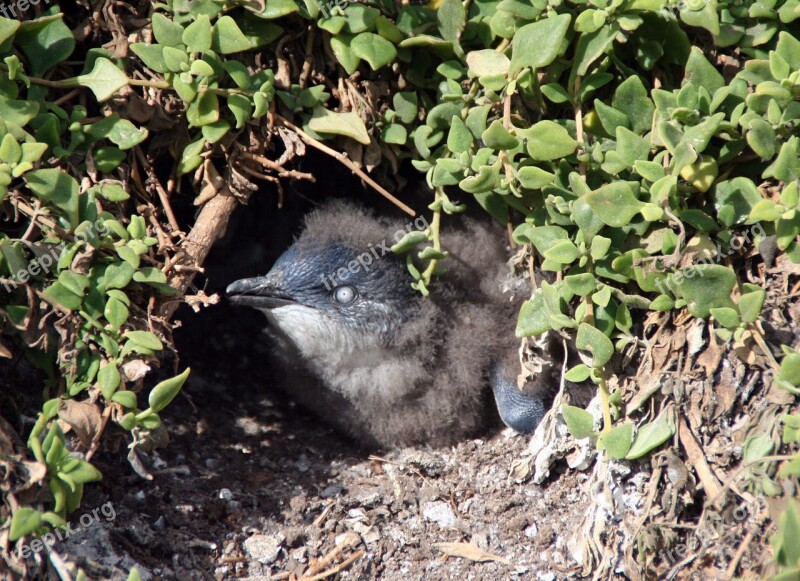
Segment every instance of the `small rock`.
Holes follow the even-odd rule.
[[[481,549],[485,551],[489,549],[488,535],[483,532],[476,532],[472,534],[471,542],[476,545]]]
[[[435,478],[441,476],[447,467],[446,461],[440,456],[430,453],[420,451],[416,451],[406,458],[406,463],[413,467],[426,476]]]
[[[296,547],[302,544],[305,540],[305,530],[303,527],[295,526],[284,529],[284,533],[286,538],[285,542],[287,546],[292,547]]]
[[[381,488],[374,486],[357,485],[348,487],[348,494],[351,500],[361,506],[369,508],[378,504],[382,501]]]
[[[307,471],[311,468],[311,464],[308,458],[305,454],[301,454],[299,459],[295,463],[297,470],[302,473]]]
[[[361,542],[361,537],[356,533],[352,531],[350,531],[337,535],[335,538],[335,545],[340,545],[345,544],[349,547],[354,547],[358,546]]]
[[[254,535],[245,540],[244,545],[244,549],[251,557],[264,564],[271,564],[278,558],[282,545],[286,538],[280,533],[270,535]]]
[[[354,526],[354,530],[360,534],[362,539],[365,544],[369,544],[374,543],[380,540],[381,536],[378,527],[374,526],[367,526],[361,523]]]
[[[524,534],[526,537],[530,538],[534,538],[536,537],[538,533],[538,529],[537,524],[533,523],[525,529]]]
[[[440,492],[436,487],[426,484],[424,484],[419,490],[419,499],[424,502],[425,501],[432,501],[440,497]]]
[[[340,483],[336,482],[328,486],[320,492],[320,497],[325,498],[331,498],[336,496],[344,490],[344,486]]]
[[[302,514],[305,510],[307,503],[306,497],[301,494],[297,494],[299,495],[292,496],[289,501],[289,506],[295,513]]]
[[[422,503],[422,511],[425,519],[435,522],[442,528],[455,526],[457,519],[452,509],[449,504],[443,501],[437,501],[435,502]]]

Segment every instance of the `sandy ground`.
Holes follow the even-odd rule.
[[[142,458],[152,468],[153,482],[138,477],[123,463],[101,466],[107,476],[101,485],[90,488],[82,510],[72,518],[79,523],[80,514],[110,501],[115,509],[113,521],[103,518],[64,544],[64,556],[76,558],[91,577],[124,578],[122,571],[136,562],[142,578],[217,579],[246,576],[262,578],[302,571],[340,545],[337,556],[323,571],[349,557],[356,557],[342,578],[404,579],[499,579],[504,578],[561,579],[572,564],[566,542],[583,513],[582,473],[572,471],[543,485],[516,482],[508,476],[514,460],[525,454],[527,439],[505,430],[440,450],[405,449],[374,456],[360,451],[302,411],[242,384],[240,389],[215,390],[196,377],[187,389],[196,409],[184,398],[170,411],[171,439],[169,446]],[[446,556],[436,543],[472,543],[444,548],[447,552],[467,550],[470,558]]]

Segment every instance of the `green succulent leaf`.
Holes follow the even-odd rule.
[[[187,379],[190,372],[189,367],[179,375],[161,382],[153,388],[149,395],[148,402],[151,409],[157,413],[166,407],[177,395]]]
[[[544,120],[537,123],[527,130],[517,130],[517,134],[526,138],[527,151],[532,158],[537,161],[549,161],[566,157],[574,153],[578,147],[578,143],[568,132],[564,127],[553,121]]]
[[[11,525],[9,533],[9,540],[15,541],[36,531],[42,525],[42,516],[40,512],[30,507],[20,506],[14,513],[11,520]]]
[[[675,434],[676,428],[672,413],[669,409],[665,409],[655,420],[640,427],[637,433],[632,445],[625,458],[629,460],[639,459],[651,451],[668,441]]]
[[[643,208],[643,203],[637,199],[629,185],[624,182],[613,182],[587,194],[584,198],[595,214],[604,224],[617,228],[628,225],[633,218]]]
[[[537,336],[551,329],[544,304],[544,297],[540,288],[533,293],[530,300],[524,302],[519,313],[516,330],[516,336],[519,338],[530,336]]]
[[[79,220],[79,187],[77,181],[69,175],[55,168],[44,168],[26,173],[24,178],[28,186],[36,196],[61,211],[71,228],[77,227]]]
[[[721,265],[699,265],[687,268],[673,276],[673,285],[685,300],[689,311],[694,317],[703,318],[709,316],[712,308],[728,307],[732,309],[736,307],[731,298],[731,293],[737,282],[736,274],[729,268]]]
[[[580,323],[576,339],[576,345],[578,349],[590,351],[593,356],[593,366],[596,368],[602,368],[611,358],[614,352],[614,346],[610,339],[601,331],[595,327],[586,323]]]
[[[605,450],[611,458],[619,460],[625,458],[631,448],[633,435],[633,426],[629,423],[623,423],[610,429],[606,432],[601,433],[598,438],[598,446]]]
[[[231,54],[251,49],[254,46],[241,30],[233,18],[227,15],[218,19],[213,26],[211,32],[211,48],[216,52],[222,54]]]
[[[331,111],[321,106],[316,106],[309,122],[309,128],[318,133],[340,135],[351,138],[358,142],[366,145],[370,143],[370,138],[364,123],[355,112],[340,113]]]
[[[590,437],[597,437],[594,428],[594,417],[588,412],[575,406],[563,405],[561,411],[570,433],[574,438],[579,439]]]
[[[92,91],[99,102],[106,101],[129,83],[128,76],[116,66],[108,59],[104,58],[98,58],[95,62],[92,71],[87,74],[78,76],[77,81],[80,85],[88,88]]]
[[[515,32],[512,48],[512,55],[510,63],[510,74],[515,75],[525,67],[542,68],[552,63],[560,52],[571,21],[571,16],[567,14],[559,14],[539,21],[524,25]]]
[[[395,46],[390,42],[379,35],[369,32],[362,32],[351,39],[349,47],[355,57],[365,60],[373,70],[377,70],[389,64],[395,60],[397,53]]]

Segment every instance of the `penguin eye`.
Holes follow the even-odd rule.
[[[332,295],[335,301],[340,304],[345,305],[352,303],[356,299],[357,295],[356,289],[354,287],[347,285],[336,287],[333,291]]]

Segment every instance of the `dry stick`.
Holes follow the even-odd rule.
[[[138,147],[135,150],[136,156],[141,164],[146,168],[154,185],[168,221],[174,232],[179,232],[180,230],[177,220],[171,207],[167,193],[162,186],[160,182],[155,176],[150,163]]]
[[[272,183],[279,184],[279,178],[266,174],[262,173],[250,168],[244,164],[240,164],[238,167],[245,173],[256,178]]]
[[[81,88],[76,88],[64,95],[60,98],[53,102],[53,105],[57,106],[61,106],[63,103],[68,102],[78,94],[81,92]]]
[[[361,549],[344,561],[328,570],[311,577],[302,577],[297,581],[317,581],[331,576],[340,572],[344,569],[363,556],[365,553],[365,549]]]
[[[393,461],[376,455],[369,455],[368,460],[376,461],[392,465],[408,470],[413,473],[420,477],[425,483],[429,483],[429,481],[420,471],[405,464],[398,462]]]
[[[509,131],[512,129],[511,116],[511,106],[512,94],[507,93],[503,101],[503,117],[502,122],[505,129]],[[510,183],[514,177],[514,169],[508,157],[506,150],[501,150],[500,155],[504,169],[505,174]]]
[[[50,561],[57,573],[61,581],[72,581],[73,579],[67,565],[58,553],[45,543],[45,546],[48,547],[48,553]]]
[[[320,515],[313,521],[312,526],[317,527],[322,523],[331,511],[335,503],[330,503],[326,505]]]
[[[650,512],[658,490],[658,486],[663,470],[663,464],[657,464],[652,473],[649,481],[652,485],[645,502],[641,517],[636,524],[631,538],[637,539],[640,532],[651,513]],[[625,561],[632,559],[634,546],[632,543],[626,550]]]
[[[785,455],[777,454],[765,456],[746,462],[740,466],[730,475],[726,474],[726,480],[719,493],[720,495],[726,491],[731,490],[748,503],[754,502],[755,498],[749,493],[740,491],[736,485],[737,481],[750,466],[767,462],[780,461],[787,461],[793,459],[795,455]]]
[[[305,89],[309,76],[310,78],[313,58],[313,46],[315,35],[315,27],[309,26],[307,30],[307,35],[305,49],[305,59],[299,79],[298,83],[301,89]]]
[[[292,178],[300,180],[308,180],[315,184],[316,180],[314,175],[309,173],[286,169],[278,163],[270,159],[265,156],[253,153],[247,151],[243,145],[236,143],[235,145],[240,152],[238,157],[245,159],[255,161],[272,170],[278,173],[278,177],[287,178]]]
[[[765,340],[760,331],[753,323],[750,326],[753,338],[769,361],[772,368],[775,373],[780,372],[780,366],[765,341]]]
[[[316,574],[331,563],[343,550],[353,544],[348,540],[353,539],[358,540],[360,537],[355,533],[351,532],[346,535],[345,539],[338,544],[319,560],[313,563],[310,563],[309,569],[303,575],[303,577]]]
[[[699,554],[700,553],[696,552],[690,554],[685,558],[674,566],[667,575],[666,579],[670,581],[675,578],[682,569],[698,558]]]
[[[732,579],[740,561],[754,537],[754,532],[751,528],[746,535],[736,553],[730,563],[726,571],[727,578]]]
[[[59,227],[56,223],[45,216],[39,213],[24,202],[19,199],[14,199],[13,205],[24,214],[36,221],[46,226],[56,232],[61,237],[70,235],[66,231]]]
[[[415,211],[398,199],[370,177],[342,152],[338,152],[310,136],[301,129],[283,117],[276,114],[275,117],[286,127],[296,132],[301,139],[307,144],[332,157],[347,167],[379,193],[389,200],[399,208],[412,217],[416,216]]]
[[[699,444],[696,440],[685,420],[682,417],[679,422],[679,439],[685,450],[689,459],[706,491],[707,498],[711,499],[715,507],[720,510],[724,502],[722,495],[723,490],[716,475],[715,475],[706,461],[704,454]]]
[[[37,224],[36,218],[41,210],[41,206],[37,199],[34,210],[34,214],[31,218],[31,220],[25,232],[19,240],[26,241],[32,233]]]
[[[214,243],[224,234],[231,215],[239,202],[227,186],[223,186],[215,197],[204,205],[192,229],[186,237],[182,245],[182,250],[184,254],[184,265],[199,265],[203,264]],[[191,269],[176,270],[168,283],[183,295],[197,274]],[[162,304],[159,310],[159,315],[167,319],[171,318],[180,303],[175,300]]]

